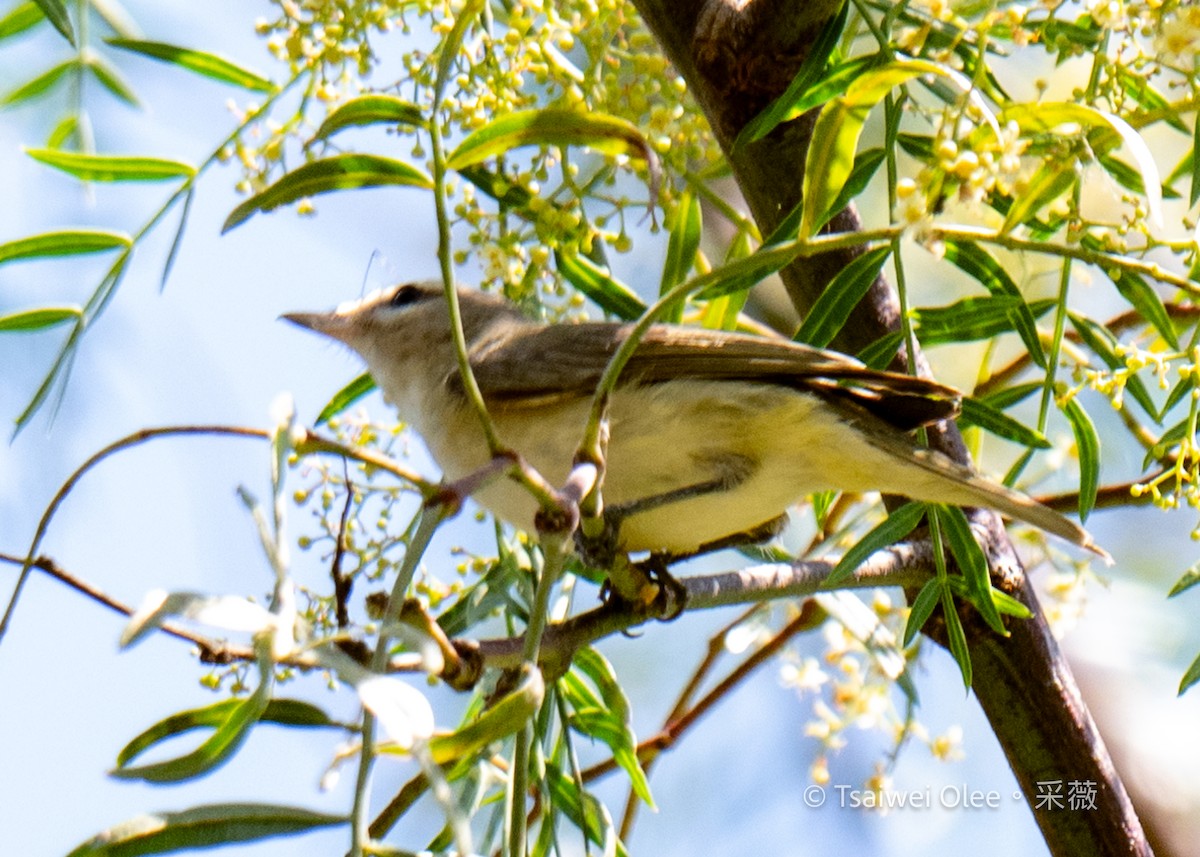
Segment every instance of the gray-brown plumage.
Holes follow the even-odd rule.
[[[609,404],[610,434],[604,492],[606,504],[622,506],[673,493],[684,499],[636,512],[622,523],[619,539],[625,549],[686,553],[702,545],[752,529],[784,513],[795,502],[818,490],[879,491],[931,502],[990,507],[1099,553],[1088,533],[1069,519],[932,451],[917,447],[907,431],[956,415],[959,402],[957,391],[929,380],[869,369],[851,357],[782,340],[667,325],[652,326],[623,370]],[[591,396],[610,358],[632,329],[630,325],[604,322],[552,325],[531,322],[499,297],[460,288],[459,299],[472,369],[501,439],[555,483],[565,479],[584,428]],[[388,401],[419,432],[449,479],[459,478],[488,463],[488,452],[478,420],[462,391],[442,288],[437,284],[403,284],[324,314],[291,314],[284,318],[344,342],[363,357]],[[536,504],[513,483],[492,483],[476,499],[503,519],[529,530]],[[690,496],[689,487],[710,486]]]

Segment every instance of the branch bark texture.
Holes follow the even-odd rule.
[[[991,534],[994,582],[1031,608],[1032,620],[1010,623],[1011,637],[997,637],[974,615],[963,616],[972,646],[974,690],[1026,796],[1051,852],[1057,857],[1137,855],[1152,854],[1127,795],[1000,522],[995,514],[980,512],[974,519]],[[807,116],[781,126],[763,140],[733,150],[732,144],[741,128],[787,88],[824,24],[837,12],[842,0],[797,3],[784,0],[634,0],[639,11],[701,105],[725,151],[742,192],[763,234],[769,234],[801,199],[805,158],[811,139],[814,117]],[[899,305],[890,283],[878,278],[833,346],[852,354],[899,326]],[[804,316],[832,278],[860,251],[840,250],[801,260],[780,272],[796,309]],[[1041,783],[1093,782],[1097,790],[1096,809],[1073,811],[1038,802]],[[956,426],[948,425],[930,435],[930,444],[963,462],[969,459]],[[835,217],[826,229],[841,232],[861,229],[857,214],[849,208]],[[944,646],[946,637],[936,621],[927,633]]]

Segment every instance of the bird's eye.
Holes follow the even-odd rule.
[[[393,307],[403,307],[414,303],[421,299],[422,294],[419,288],[414,285],[410,284],[399,287],[394,293],[389,301],[389,305]]]

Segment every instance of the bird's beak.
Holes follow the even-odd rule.
[[[280,318],[309,330],[329,336],[336,339],[343,339],[346,326],[345,317],[334,313],[298,312],[282,314]]]

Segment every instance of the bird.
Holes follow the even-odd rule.
[[[603,484],[604,508],[622,510],[615,538],[620,551],[686,556],[749,533],[770,533],[791,507],[813,493],[827,491],[894,494],[925,502],[993,509],[1106,557],[1088,532],[1069,518],[917,442],[914,430],[957,415],[962,395],[937,381],[868,367],[847,355],[778,338],[663,323],[650,325],[621,373],[608,405],[609,434]],[[617,322],[546,323],[532,320],[500,295],[456,286],[469,363],[499,439],[555,485],[566,479],[585,429],[594,391],[613,354],[630,335],[634,325]],[[445,291],[440,282],[402,282],[325,312],[294,312],[281,318],[342,343],[361,356],[388,404],[420,435],[446,480],[462,479],[489,464],[491,454],[481,422],[465,391],[457,361]],[[497,479],[473,495],[484,508],[511,525],[533,533],[538,505],[516,481]]]

